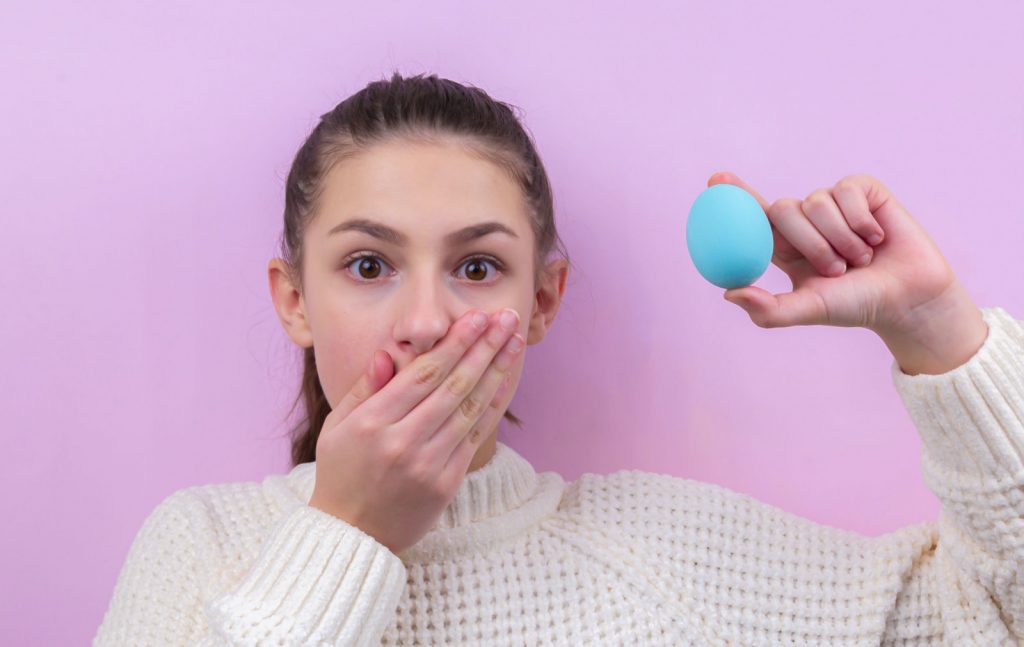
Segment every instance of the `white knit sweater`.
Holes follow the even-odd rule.
[[[188,487],[172,493],[147,516],[127,555],[93,645],[699,645],[1024,645],[1024,325],[1001,308],[981,309],[990,331],[981,349],[967,363],[941,376],[906,376],[893,361],[892,379],[922,439],[922,477],[944,505],[937,521],[912,525],[876,538],[818,524],[714,484],[634,470],[585,475],[568,485],[556,472],[537,473],[522,456],[500,442],[493,460],[468,476],[433,530],[413,547],[397,555],[355,527],[307,505],[314,484],[315,462],[261,481]]]

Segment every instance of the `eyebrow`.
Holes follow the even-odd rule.
[[[408,242],[408,236],[384,224],[363,218],[359,218],[347,221],[335,226],[328,232],[328,236],[345,231],[359,231],[379,239],[398,246],[405,246]],[[447,245],[456,245],[468,242],[495,232],[506,234],[514,238],[518,238],[517,234],[508,227],[498,222],[490,221],[468,226],[453,232],[445,236],[444,240]]]

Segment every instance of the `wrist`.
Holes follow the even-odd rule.
[[[906,317],[900,326],[879,329],[875,331],[889,349],[902,371],[908,375],[928,374],[936,375],[948,372],[964,364],[979,350],[988,336],[988,327],[983,318],[980,310],[960,283],[956,282],[946,294],[916,311],[912,317]]]

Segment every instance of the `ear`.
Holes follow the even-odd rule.
[[[568,261],[563,258],[559,258],[548,265],[541,275],[527,334],[527,344],[537,344],[543,339],[553,323],[564,294],[568,272]]]
[[[312,332],[305,314],[306,308],[304,298],[297,287],[293,283],[288,272],[288,266],[284,260],[279,258],[273,258],[268,265],[269,286],[273,303],[278,316],[285,330],[294,343],[303,348],[312,347],[313,342]]]

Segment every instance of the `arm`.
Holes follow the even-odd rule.
[[[136,536],[120,572],[109,607],[93,641],[93,647],[157,645],[198,645],[206,647],[234,645],[375,645],[390,622],[405,583],[405,568],[397,556],[360,530],[320,510],[302,504],[273,524],[255,561],[243,579],[230,590],[207,602],[203,596],[208,574],[216,571],[219,565],[204,558],[218,539],[203,504],[186,489],[171,494],[151,513]]]
[[[945,638],[963,645],[980,636],[1003,637],[1003,644],[1024,644],[1024,322],[1017,322],[1001,307],[982,310],[989,333],[980,349],[965,362],[945,373],[909,375],[900,368],[899,357],[892,367],[893,380],[922,440],[922,471],[925,482],[942,502],[930,592],[940,601]]]
[[[1024,325],[997,308],[983,310],[990,331],[981,348],[961,366],[943,375],[906,376],[893,364],[895,383],[922,437],[922,464],[926,482],[944,505],[938,522],[911,525],[875,538],[816,523],[746,495],[709,483],[631,470],[621,471],[602,478],[585,475],[578,486],[579,518],[591,524],[605,555],[615,551],[609,563],[639,595],[658,597],[666,620],[711,644],[760,645],[1024,645],[1024,421]]]
[[[931,626],[950,644],[1007,644],[1024,636],[1024,435],[1024,327],[999,308],[979,311],[929,235],[883,183],[867,174],[848,175],[831,188],[814,191],[804,200],[785,198],[770,204],[732,173],[717,176],[752,193],[768,214],[775,238],[774,262],[793,280],[793,292],[774,295],[753,286],[726,291],[725,298],[742,306],[759,326],[825,325],[866,328],[877,333],[894,354],[893,380],[922,440],[922,469],[926,483],[944,505],[935,529],[935,546],[918,553],[923,546],[904,547],[898,561],[884,567],[907,578],[885,626],[901,634],[934,638]],[[887,553],[901,534],[869,543],[864,560]],[[885,578],[881,573],[843,574],[840,584],[865,586],[868,577]],[[833,272],[833,262],[847,269]],[[857,605],[868,608],[867,597]]]

